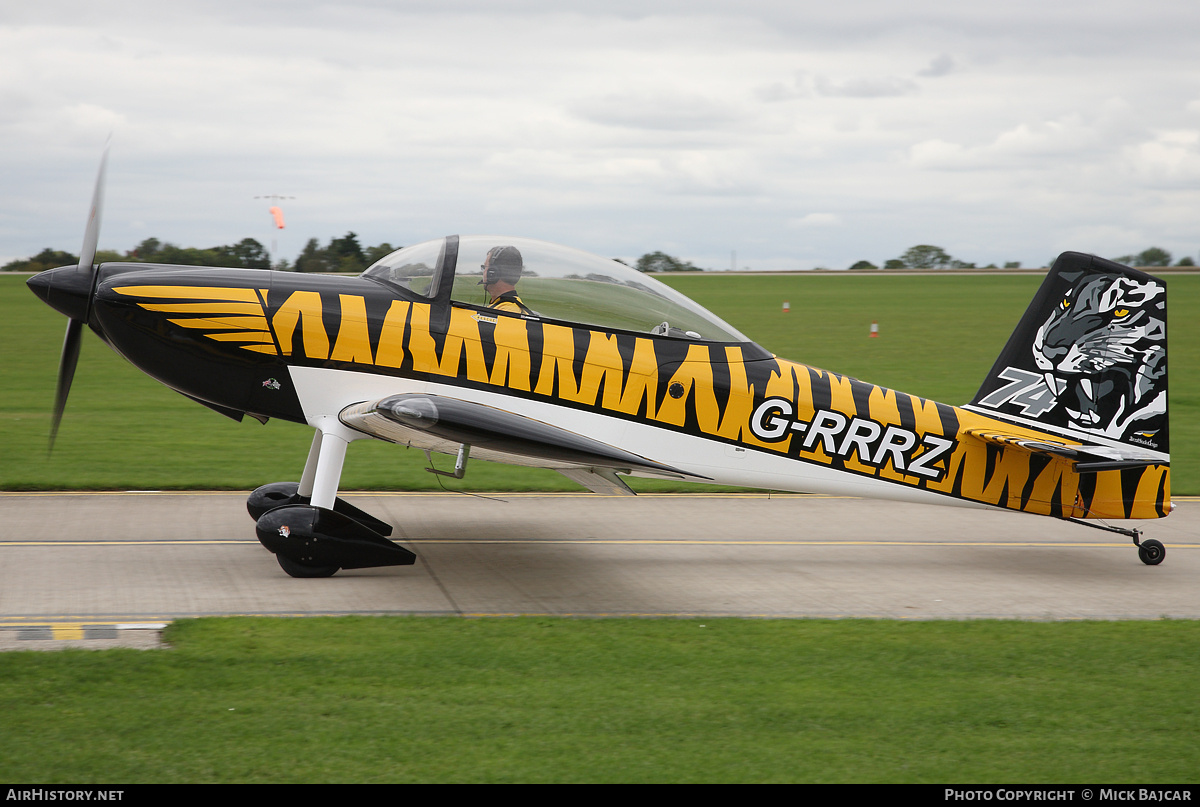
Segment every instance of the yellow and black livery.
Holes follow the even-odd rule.
[[[354,514],[335,492],[346,442],[370,437],[458,455],[461,474],[469,455],[556,468],[595,490],[630,492],[618,475],[632,474],[1002,508],[1071,519],[1157,518],[1170,513],[1165,284],[1136,270],[1076,252],[1061,255],[971,404],[953,407],[776,357],[685,297],[617,262],[526,239],[450,236],[395,252],[356,278],[138,264],[105,264],[85,278],[72,266],[39,275],[29,283],[46,300],[89,327],[134,364],[177,391],[232,417],[280,418],[316,426],[315,444],[301,482],[266,487],[250,499],[261,537],[289,573],[310,576],[349,567],[412,561],[388,549],[382,524]],[[480,274],[459,268],[480,265],[497,244],[521,246],[523,305],[507,311],[479,297]],[[293,551],[292,535],[323,547],[318,555]],[[1149,560],[1161,561],[1161,545],[1150,541]]]

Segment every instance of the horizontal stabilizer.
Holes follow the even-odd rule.
[[[1143,467],[1163,462],[1150,452],[1127,446],[1119,447],[1089,444],[1068,444],[1044,439],[1035,439],[980,429],[969,429],[963,433],[986,443],[1007,448],[1014,448],[1034,454],[1073,460],[1077,473],[1083,473]]]

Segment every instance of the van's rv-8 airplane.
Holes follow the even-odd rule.
[[[416,555],[387,539],[392,527],[336,497],[347,444],[367,437],[456,456],[454,476],[462,477],[470,457],[554,469],[595,492],[632,494],[621,474],[709,482],[739,486],[1016,510],[1064,519],[1128,535],[1146,564],[1161,563],[1166,549],[1133,530],[1088,520],[1160,518],[1170,513],[1165,284],[1159,279],[1104,259],[1072,252],[1059,256],[975,398],[963,407],[946,405],[776,357],[685,296],[617,262],[551,244],[519,238],[450,236],[394,251],[354,278],[285,272],[126,263],[94,264],[107,159],[98,178],[80,261],[30,278],[32,291],[68,318],[50,441],[62,417],[85,325],[141,370],[173,389],[229,417],[277,418],[311,425],[317,430],[299,482],[260,486],[247,500],[260,540],[292,577],[324,577],[345,569],[412,564]],[[481,290],[502,279],[514,287],[520,304],[491,305]]]

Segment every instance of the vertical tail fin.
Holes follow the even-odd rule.
[[[1169,435],[1167,405],[1167,290],[1164,281],[1131,268],[1093,256],[1068,251],[1059,256],[980,389],[968,408],[1013,421],[1060,433],[1087,443],[1135,446],[1169,460]]]

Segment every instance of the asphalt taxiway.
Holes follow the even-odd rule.
[[[344,494],[353,504],[396,525],[393,538],[419,556],[414,566],[339,572],[333,579],[290,579],[256,540],[242,493],[0,493],[0,647],[153,645],[157,627],[173,619],[205,615],[423,614],[448,615],[696,616],[942,619],[1005,618],[1038,620],[1200,618],[1200,498],[1181,499],[1169,519],[1128,523],[1167,545],[1162,565],[1146,567],[1126,538],[1060,521],[1014,513],[916,505],[837,497],[757,494],[606,497],[589,494]]]

